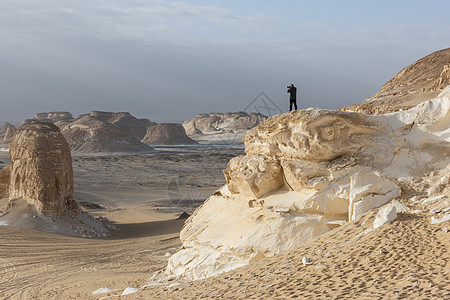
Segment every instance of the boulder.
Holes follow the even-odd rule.
[[[239,156],[230,160],[224,173],[229,191],[235,194],[239,194],[242,196],[247,196],[251,198],[258,198],[268,192],[276,189],[283,185],[283,176],[281,167],[278,161],[269,159],[260,155],[253,155],[251,156]]]
[[[36,122],[24,126],[16,132],[10,146],[11,169],[10,174],[9,196],[11,199],[18,198],[22,198],[35,206],[38,212],[45,216],[61,216],[65,209],[75,210],[79,207],[73,197],[73,178],[72,161],[69,146],[64,137],[57,126],[51,123]]]
[[[397,218],[397,214],[396,207],[393,205],[389,205],[380,209],[375,219],[373,224],[373,228],[377,228],[382,226],[393,221]]]

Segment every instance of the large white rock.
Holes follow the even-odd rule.
[[[187,221],[180,234],[183,247],[170,258],[166,272],[168,276],[197,279],[217,274],[284,251],[295,249],[312,239],[398,197],[401,193],[400,182],[420,182],[409,179],[420,178],[432,170],[444,170],[450,163],[448,153],[450,138],[449,98],[444,95],[438,98],[422,103],[407,111],[375,116],[371,116],[358,113],[315,109],[295,111],[272,117],[249,131],[245,139],[246,155],[231,159],[225,171],[226,185],[214,193]]]
[[[375,219],[373,224],[373,228],[377,228],[382,226],[393,221],[397,218],[397,215],[396,206],[392,205],[388,205],[388,206],[382,208],[378,213]]]

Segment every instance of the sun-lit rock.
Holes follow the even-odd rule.
[[[438,98],[422,103],[409,110],[385,115],[373,116],[358,113],[317,109],[300,110],[274,116],[249,131],[244,141],[246,155],[233,158],[224,172],[228,183],[216,192],[187,220],[179,236],[184,246],[170,258],[166,272],[168,276],[195,279],[211,276],[247,264],[252,261],[297,248],[310,240],[359,217],[369,210],[383,205],[399,196],[402,192],[399,183],[408,179],[421,178],[433,170],[444,170],[450,163],[448,152],[450,139],[449,112],[450,102],[444,89]]]
[[[382,208],[378,213],[375,219],[373,224],[373,228],[377,228],[382,226],[393,221],[397,218],[397,214],[396,207],[393,205],[389,205],[387,206]]]
[[[46,216],[56,215],[61,216],[65,209],[75,210],[79,207],[73,197],[74,184],[73,179],[72,161],[69,146],[64,137],[57,126],[51,123],[35,122],[24,126],[17,131],[11,143],[10,147],[11,169],[10,173],[9,195],[10,199],[21,198],[34,205],[39,213]]]

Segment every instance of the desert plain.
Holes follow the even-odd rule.
[[[176,220],[184,212],[190,213],[226,181],[221,173],[230,158],[243,152],[242,146],[235,149],[225,146],[194,146],[186,147],[158,148],[158,152],[147,154],[97,155],[73,156],[74,182],[75,187],[74,198],[79,202],[95,203],[102,208],[83,208],[94,217],[106,217],[119,230],[111,230],[112,236],[107,239],[90,239],[0,225],[2,240],[0,244],[1,261],[0,270],[0,299],[96,299],[92,292],[104,286],[121,290],[127,287],[138,287],[146,283],[153,273],[164,268],[167,263],[168,256],[180,248],[179,233],[185,219]],[[7,152],[0,152],[0,169],[9,164],[9,156]]]

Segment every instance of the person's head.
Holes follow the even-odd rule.
[[[294,84],[292,82],[291,87],[294,87]]]

